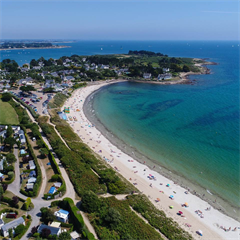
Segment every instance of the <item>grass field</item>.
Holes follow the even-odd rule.
[[[1,98],[0,100],[0,124],[10,124],[14,125],[15,124],[19,124],[18,117],[15,111],[12,107],[8,102],[2,102]]]

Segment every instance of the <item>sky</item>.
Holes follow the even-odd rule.
[[[68,39],[91,40],[239,40],[239,32],[240,12],[238,0],[120,0],[47,0],[0,0],[0,39]]]

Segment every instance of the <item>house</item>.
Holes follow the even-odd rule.
[[[33,170],[34,169],[36,168],[35,164],[33,160],[29,161],[29,169]]]
[[[163,72],[165,73],[170,71],[170,69],[168,68],[163,68]]]
[[[40,70],[41,68],[41,66],[33,66],[32,69],[36,70]]]
[[[170,73],[165,73],[163,74],[159,74],[158,76],[158,80],[164,80],[171,79],[172,78],[172,74]]]
[[[0,161],[0,168],[1,172],[3,169],[4,171],[3,166],[4,161],[6,161],[6,159],[3,155],[2,158]],[[1,158],[1,154],[0,156]]]
[[[60,222],[52,222],[49,226],[53,227],[58,228],[62,225],[61,224]]]
[[[6,130],[2,130],[1,132],[0,130],[0,137],[6,138],[6,133],[7,131]]]
[[[27,183],[26,185],[26,189],[30,191],[31,190],[33,190],[34,184],[35,183]]]
[[[20,225],[21,224],[25,225],[25,220],[21,217],[19,218],[14,220],[2,226],[1,229],[3,236],[6,237],[9,235],[9,229],[13,229]]]
[[[54,214],[56,217],[58,221],[65,223],[68,221],[69,212],[62,209],[60,209],[60,210],[55,212]]]
[[[18,85],[23,85],[33,81],[34,80],[30,77],[24,79],[20,79],[18,82]]]
[[[38,233],[41,233],[43,229],[49,229],[51,231],[51,235],[56,235],[58,236],[61,232],[61,228],[57,227],[54,227],[43,224],[41,224],[38,228]]]
[[[143,76],[144,79],[150,79],[151,77],[151,73],[144,73]]]
[[[29,177],[30,178],[31,178],[36,176],[36,172],[34,170],[30,172]]]
[[[18,133],[20,140],[21,144],[26,144],[26,139],[24,133],[24,131],[23,130],[19,130]]]
[[[57,191],[55,187],[51,187],[48,193],[49,194],[53,194]]]
[[[28,183],[35,183],[37,179],[34,177],[32,177],[28,179]]]
[[[44,88],[54,88],[55,86],[55,80],[47,79],[45,82]]]
[[[1,218],[0,221],[0,231],[2,227],[4,224],[4,222]]]
[[[54,77],[59,77],[59,76],[56,72],[52,72],[51,75]]]
[[[72,240],[79,240],[80,239],[80,235],[75,231],[74,231],[70,233],[71,239]]]
[[[59,188],[61,187],[62,183],[60,182],[56,182],[55,184],[54,182],[54,187]]]
[[[72,76],[64,76],[63,80],[66,81],[74,81],[76,79]]]

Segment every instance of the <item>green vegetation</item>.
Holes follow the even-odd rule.
[[[28,211],[32,209],[33,207],[33,203],[32,205],[31,199],[29,196],[24,203],[22,207],[22,209]]]
[[[146,223],[133,212],[130,207],[128,202],[125,200],[118,200],[114,197],[104,198],[99,198],[93,193],[89,193],[83,196],[82,200],[83,204],[82,206],[85,211],[89,212],[89,218],[95,229],[100,239],[158,239],[162,239],[159,233],[156,232],[156,230]]]
[[[9,48],[38,48],[47,47],[51,47],[53,46],[52,43],[38,43],[40,42],[34,43],[36,42],[32,43],[25,43],[21,42],[17,43],[9,42],[4,42],[4,43],[0,45],[0,49]]]
[[[15,111],[8,102],[3,102],[0,98],[0,124],[6,124],[17,125],[19,124],[18,117]]]
[[[67,98],[67,96],[61,93],[57,93],[54,97],[49,103],[50,104],[48,104],[50,108],[57,108],[61,107],[66,100]]]
[[[164,212],[160,210],[159,210],[148,200],[146,196],[142,195],[128,195],[127,198],[129,203],[135,211],[141,214],[153,227],[157,229],[169,239],[176,240],[186,240],[193,239],[191,235],[187,232],[180,228],[180,227],[172,218],[168,218]]]

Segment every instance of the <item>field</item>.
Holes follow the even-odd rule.
[[[1,98],[0,100],[0,124],[10,124],[14,125],[15,124],[19,124],[18,117],[15,111],[12,107],[8,102],[2,102]]]

